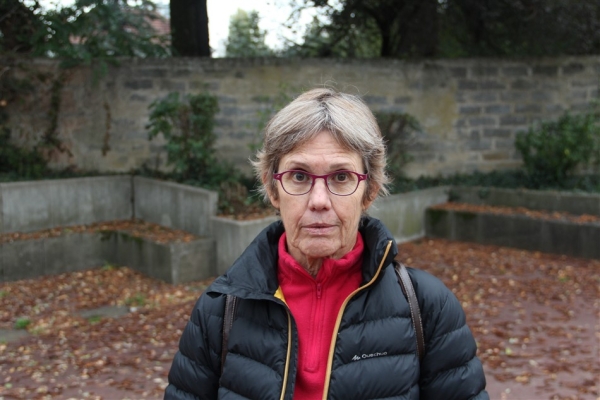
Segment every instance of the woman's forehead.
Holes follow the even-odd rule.
[[[339,143],[333,135],[327,131],[322,131],[295,147],[289,152],[281,156],[281,162],[293,162],[310,164],[315,162],[333,164],[337,163],[344,164],[355,162],[359,162],[363,159],[357,152]]]

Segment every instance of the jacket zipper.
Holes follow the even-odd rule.
[[[288,324],[288,342],[286,359],[284,371],[282,390],[280,396],[280,400],[284,400],[287,387],[287,382],[289,378],[289,368],[291,357],[292,337],[292,333],[291,314],[284,297],[280,286],[275,293],[275,297],[283,302],[285,307],[287,316]]]
[[[343,313],[350,299],[356,295],[359,292],[370,286],[376,279],[382,270],[383,264],[391,247],[393,242],[390,240],[388,244],[375,274],[369,282],[355,290],[346,298],[339,311],[338,314],[332,337],[328,359],[326,376],[325,381],[323,395],[323,400],[327,400],[327,397],[329,389],[333,359],[337,336]],[[289,314],[288,316],[288,322],[289,320]]]

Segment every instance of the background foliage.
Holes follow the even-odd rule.
[[[247,12],[238,8],[236,13],[231,16],[229,27],[229,34],[226,45],[226,57],[260,57],[273,56],[275,52],[266,45],[265,41],[266,31],[259,29],[259,16],[258,12],[254,11]]]
[[[297,23],[301,12],[309,8],[317,8],[325,16],[311,25],[300,43],[290,43],[284,54],[296,54],[308,56],[371,57],[375,54],[381,57],[407,58],[414,57],[542,56],[600,54],[600,2],[595,0],[412,0],[295,0],[296,7],[290,25]]]

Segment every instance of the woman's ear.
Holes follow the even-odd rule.
[[[364,194],[363,201],[363,212],[366,212],[373,202],[377,197],[377,193],[378,193],[380,189],[380,185],[376,185],[375,184],[367,186],[367,190],[369,190],[369,192]]]
[[[272,181],[274,180],[269,179],[265,176],[263,176],[262,179],[262,183],[264,187],[265,188],[269,199],[273,207],[279,210],[279,199],[277,191],[276,184]]]

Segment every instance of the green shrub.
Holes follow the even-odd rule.
[[[10,141],[10,130],[2,123],[5,121],[0,121],[0,177],[5,177],[1,180],[26,179],[39,179],[48,173],[48,169],[47,162],[44,158],[38,151],[36,147],[29,149],[18,147]]]
[[[600,162],[600,118],[598,113],[590,112],[579,115],[564,114],[556,121],[539,123],[539,126],[530,128],[526,133],[522,132],[518,134],[515,143],[515,147],[521,154],[525,169],[531,181],[533,186],[543,187],[548,186],[557,186],[562,187],[578,168],[587,168]]]
[[[248,194],[254,184],[230,163],[218,159],[214,148],[216,137],[213,132],[215,115],[218,111],[218,102],[216,97],[207,92],[194,95],[188,95],[181,99],[178,93],[171,93],[164,98],[153,102],[150,106],[150,121],[147,126],[150,140],[162,133],[166,141],[167,164],[174,169],[168,173],[158,171],[142,170],[142,174],[215,190],[219,193],[219,212],[230,214],[242,213],[247,206],[255,206],[253,197]]]
[[[217,138],[213,132],[215,115],[219,110],[217,97],[207,92],[194,95],[188,95],[181,99],[178,92],[168,94],[165,98],[154,101],[150,106],[150,121],[147,126],[150,140],[162,133],[166,141],[167,164],[173,167],[173,174],[178,180],[185,181],[194,180],[213,186],[221,181],[222,177],[230,172],[225,166],[216,159],[214,145]]]

